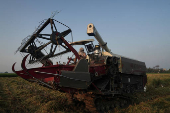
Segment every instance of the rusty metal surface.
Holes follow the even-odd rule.
[[[121,70],[120,68],[121,71],[119,72],[128,74],[141,75],[146,75],[146,66],[144,62],[139,61],[123,57],[121,57],[120,65],[122,66],[120,66]]]

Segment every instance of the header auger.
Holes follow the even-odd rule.
[[[90,112],[107,111],[116,107],[123,107],[127,106],[128,102],[130,101],[129,97],[124,95],[129,95],[136,91],[143,91],[147,81],[146,71],[146,67],[144,62],[139,61],[114,54],[111,51],[107,46],[107,42],[104,42],[102,38],[93,24],[89,24],[87,27],[87,34],[90,36],[94,36],[99,43],[99,45],[93,45],[93,39],[83,40],[69,43],[65,38],[71,31],[69,27],[61,23],[61,24],[68,28],[68,29],[62,32],[59,32],[55,23],[56,22],[60,23],[59,21],[48,18],[30,37],[30,38],[23,42],[21,46],[17,49],[22,53],[29,53],[23,59],[21,64],[22,70],[18,71],[14,70],[15,62],[12,68],[13,71],[24,79],[30,81],[34,81],[39,83],[49,88],[61,91],[67,93],[68,99],[68,103],[71,103],[75,100],[84,102],[86,107]],[[63,55],[68,52],[72,52],[76,58],[69,57],[65,64],[56,63],[58,64],[53,63],[50,58],[56,57],[60,55]],[[86,50],[87,55],[86,58],[82,58],[78,52],[74,49],[73,45],[84,45]],[[25,62],[29,57],[29,64],[33,64],[37,62],[42,63],[42,67],[33,68],[27,69]],[[41,33],[49,24],[51,28],[51,34],[43,34]],[[47,42],[39,45],[39,47],[36,43],[37,38],[47,41]],[[56,54],[56,48],[59,46],[65,49],[65,50]],[[45,46],[50,46],[50,50],[44,54],[43,50],[47,47]]]

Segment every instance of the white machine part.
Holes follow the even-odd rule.
[[[100,45],[105,51],[110,53],[111,52],[109,48],[107,47],[107,43],[103,41],[103,40],[95,27],[91,22],[87,27],[87,34],[90,36],[94,36],[99,43]]]
[[[87,30],[87,34],[90,36],[94,36],[99,43],[99,44],[106,52],[105,53],[111,54],[109,56],[121,57],[122,56],[112,53],[111,50],[107,47],[107,43],[103,41],[102,37],[100,35],[94,25],[95,24],[90,23],[89,25],[88,23]]]

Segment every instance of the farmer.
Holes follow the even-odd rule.
[[[86,53],[84,52],[84,48],[81,47],[78,54],[79,54],[80,58],[82,59],[86,59]]]

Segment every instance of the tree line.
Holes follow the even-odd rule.
[[[150,67],[146,69],[146,72],[149,73],[170,73],[170,69],[166,70],[162,68],[158,68],[154,69],[156,68],[150,68]]]

